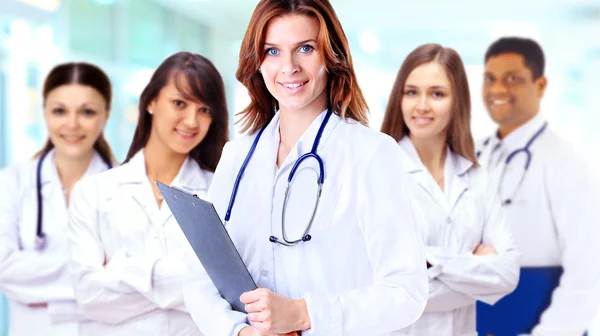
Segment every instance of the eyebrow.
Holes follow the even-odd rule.
[[[317,43],[317,41],[313,39],[310,39],[306,40],[296,43],[295,46],[298,46],[303,45],[309,42]],[[264,46],[275,47],[279,45],[273,43],[267,42],[265,42]]]
[[[434,86],[429,87],[426,89],[442,89],[447,90],[449,89],[445,86],[436,85]],[[418,88],[417,86],[410,84],[406,84],[405,87],[408,88]]]
[[[520,71],[518,70],[509,70],[504,72],[500,74],[502,75],[521,75]],[[488,75],[495,76],[497,75],[489,71],[485,71],[484,74],[484,75]]]

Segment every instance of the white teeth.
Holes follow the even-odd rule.
[[[284,84],[285,87],[292,89],[294,89],[304,85],[304,83],[296,83],[294,84]]]
[[[191,137],[195,134],[193,133],[188,133],[177,129],[176,131],[183,136],[187,137]]]
[[[509,100],[494,100],[493,99],[492,104],[497,105],[504,104],[508,104],[509,102]]]
[[[430,118],[418,117],[414,117],[414,119],[415,123],[420,124],[427,124],[431,122],[433,120]]]
[[[83,136],[68,136],[64,135],[62,136],[65,140],[70,141],[77,141],[83,138]]]

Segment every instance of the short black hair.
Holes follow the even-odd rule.
[[[522,55],[524,59],[525,65],[532,72],[534,80],[544,75],[545,61],[544,53],[540,45],[535,41],[529,38],[513,37],[503,37],[491,44],[487,50],[485,56],[485,63],[492,57],[507,53],[516,53]]]

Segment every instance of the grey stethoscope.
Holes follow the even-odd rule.
[[[530,150],[531,145],[533,144],[546,129],[548,123],[544,122],[540,129],[532,136],[525,146],[510,153],[506,159],[502,172],[498,186],[499,190],[503,183],[507,168],[511,162],[517,155],[521,154],[525,155],[526,160],[524,166],[523,173],[516,187],[510,197],[507,198],[502,201],[502,205],[505,206],[512,204],[513,200],[521,186],[528,171],[530,164],[532,160],[532,153]],[[490,142],[491,138],[488,137],[483,144],[484,149]],[[477,151],[476,155],[478,159],[481,155],[481,151]],[[492,152],[496,150],[499,145],[492,150]]]
[[[43,230],[43,206],[41,186],[41,171],[43,162],[49,152],[49,151],[41,156],[38,162],[36,170],[36,181],[37,203],[37,224],[36,231],[35,248],[37,251],[41,251],[45,248],[46,242],[46,236]],[[112,168],[112,164],[108,159],[102,158],[109,170]]]
[[[284,200],[281,219],[282,231],[282,240],[274,236],[269,236],[269,242],[276,243],[286,246],[294,246],[301,242],[306,242],[310,241],[312,237],[309,233],[317,210],[322,190],[322,186],[324,182],[324,167],[322,159],[317,153],[317,149],[324,129],[331,115],[331,109],[328,109],[315,138],[311,151],[299,157],[294,164],[289,174],[286,188],[284,196]],[[294,240],[289,240],[286,234],[285,225],[285,216],[289,195],[289,190],[296,172],[301,163],[310,158],[315,159],[319,166],[319,174],[317,178],[318,189],[314,206],[310,219],[300,239]],[[239,171],[235,181],[225,217],[225,224],[229,221],[235,201],[240,183],[245,170],[255,150],[263,132],[267,126],[265,125],[258,133]]]

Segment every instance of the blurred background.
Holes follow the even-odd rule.
[[[213,61],[224,77],[231,114],[240,111],[248,102],[245,88],[234,77],[240,43],[257,0],[0,0],[0,168],[29,159],[42,145],[46,136],[41,110],[41,86],[48,71],[57,63],[65,61],[85,61],[97,64],[110,75],[114,89],[114,100],[106,135],[118,159],[124,159],[137,119],[137,99],[154,69],[167,56],[182,50],[203,54]],[[513,35],[535,38],[545,50],[547,61],[548,90],[543,102],[543,112],[555,128],[591,160],[600,166],[600,133],[593,131],[600,122],[600,37],[600,0],[506,0],[502,1],[448,0],[409,1],[389,0],[331,0],[349,39],[359,81],[371,109],[371,127],[379,128],[394,79],[405,56],[420,44],[434,42],[456,49],[466,65],[472,92],[473,110],[472,130],[478,140],[495,130],[482,104],[480,91],[483,69],[483,56],[488,45],[500,36]],[[6,324],[5,304],[0,297],[0,336],[4,335]],[[232,138],[237,128],[232,127]]]

